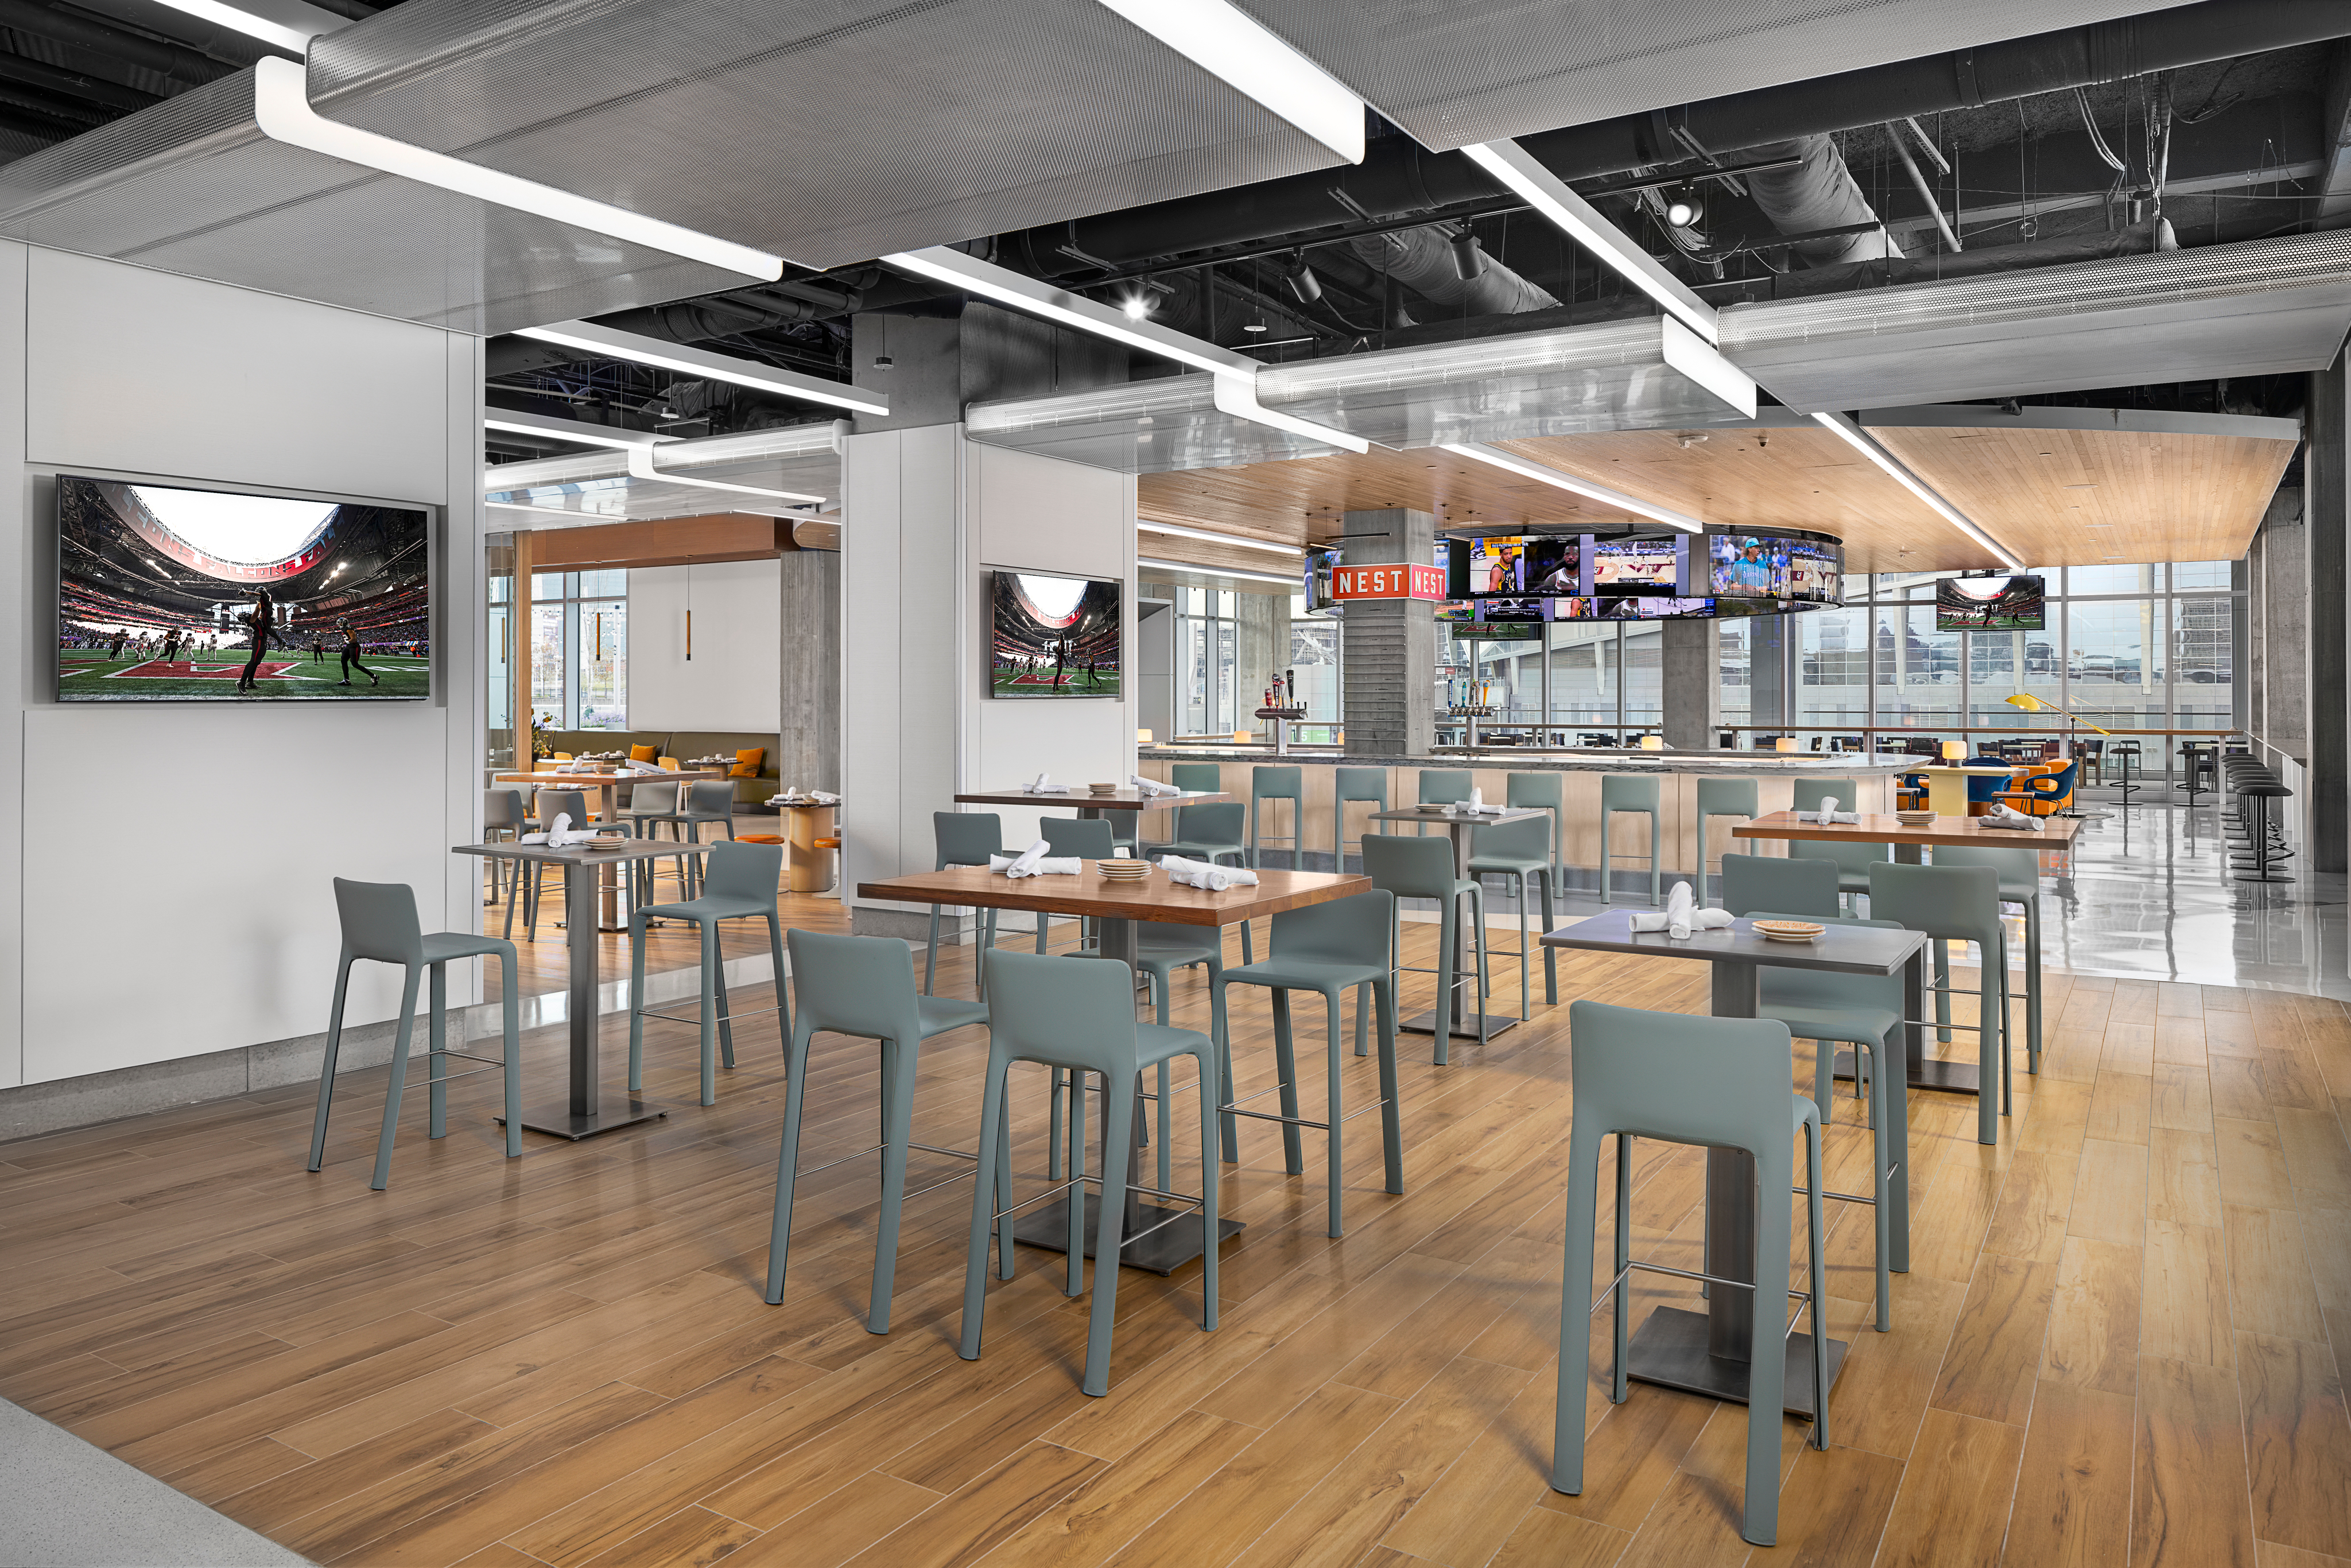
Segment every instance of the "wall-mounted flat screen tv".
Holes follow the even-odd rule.
[[[60,701],[229,700],[427,700],[431,685],[430,527],[426,509],[59,475],[56,481],[58,529],[57,677]]]
[[[1115,580],[998,570],[993,574],[990,695],[1009,698],[1117,698],[1121,694],[1123,641],[1122,584]]]
[[[1596,594],[1649,594],[1671,597],[1679,593],[1683,580],[1687,535],[1664,538],[1597,539],[1585,535],[1582,545],[1588,570],[1587,591]]]
[[[1938,631],[2034,631],[2045,629],[2044,580],[2037,574],[1944,579],[1936,583],[1936,626]]]

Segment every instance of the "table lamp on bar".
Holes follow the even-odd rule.
[[[1954,763],[1963,760],[1969,752],[1965,743],[1961,741],[1944,741],[1940,747],[1942,757],[1946,761]]]
[[[1144,727],[1137,729],[1136,736],[1137,744],[1153,744],[1155,736],[1152,729]]]
[[[1646,735],[1641,737],[1640,744],[1642,750],[1664,750],[1665,744],[1661,737],[1654,735]]]
[[[1781,752],[1794,752],[1798,750],[1797,739],[1792,737],[1782,737],[1775,742],[1775,749]]]

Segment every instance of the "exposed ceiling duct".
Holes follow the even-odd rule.
[[[1853,178],[1841,153],[1828,135],[1817,134],[1747,150],[1755,160],[1792,160],[1787,167],[1759,172],[1743,177],[1752,199],[1782,235],[1808,234],[1876,223],[1879,217]],[[1792,248],[1815,267],[1901,256],[1900,246],[1881,228],[1803,242]]]
[[[1374,272],[1392,277],[1431,302],[1472,315],[1514,314],[1559,305],[1555,297],[1489,256],[1477,253],[1477,276],[1464,278],[1452,232],[1442,226],[1424,225],[1399,231],[1356,236],[1347,246]]]

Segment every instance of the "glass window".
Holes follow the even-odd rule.
[[[1662,703],[1663,625],[1659,622],[1625,624],[1619,628],[1621,639],[1622,726],[1628,734],[1658,728],[1663,724]]]
[[[1750,664],[1756,653],[1761,618],[1726,619],[1719,623],[1718,648],[1720,702],[1719,723],[1729,727],[1752,724],[1753,673]]]
[[[1882,727],[1923,736],[1934,740],[1957,739],[1961,716],[1960,633],[1936,632],[1932,604],[1877,608],[1873,632],[1877,724]]]
[[[2227,590],[2232,586],[2232,561],[2182,562],[2171,565],[2171,588],[2176,591],[2210,589]]]
[[[1343,720],[1343,695],[1340,685],[1339,622],[1326,617],[1292,617],[1289,667],[1294,677],[1298,702],[1306,709],[1308,723],[1336,726]],[[1293,607],[1302,603],[1302,600],[1292,600]]]
[[[2065,574],[2065,597],[2116,594],[2143,594],[2160,591],[2160,566],[2148,564],[2132,565],[2121,564],[2068,568]]]
[[[1795,698],[1792,718],[1796,726],[1827,726],[1851,738],[1861,736],[1868,717],[1869,610],[1854,608],[1809,612],[1782,618],[1782,625],[1796,634]]]
[[[1178,620],[1176,623],[1178,700],[1178,734],[1230,736],[1243,725],[1235,692],[1238,627],[1234,622],[1235,596],[1231,591],[1186,588],[1177,589]],[[1257,705],[1252,699],[1247,706],[1252,715]]]
[[[2172,601],[2170,665],[2176,727],[2220,729],[2234,727],[2236,708],[2233,660],[2235,601],[2224,594],[2181,597]]]
[[[1564,622],[1551,625],[1551,723],[1571,730],[1571,743],[1581,734],[1604,734],[1614,739],[1618,729],[1618,626],[1583,622]]]
[[[2160,645],[2154,635],[2159,600],[2139,599],[2125,601],[2069,601],[2066,607],[2067,675],[2072,690],[2072,709],[2079,717],[2105,727],[2166,727],[2165,699]]]
[[[626,728],[626,599],[582,601],[579,613],[580,728]],[[602,579],[624,575],[620,573],[583,574]]]

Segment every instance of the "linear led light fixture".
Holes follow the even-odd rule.
[[[1297,577],[1217,567],[1207,567],[1196,564],[1138,557],[1137,566],[1214,577],[1225,577],[1298,586],[1301,580]]]
[[[1305,552],[1298,547],[1248,538],[1138,518],[1137,530],[1196,539],[1228,546],[1295,557],[1301,557]]]
[[[714,379],[787,397],[812,401],[866,413],[884,415],[890,411],[886,399],[851,385],[580,320],[517,329],[515,335],[701,378]]]
[[[1254,392],[1260,362],[1207,341],[1111,308],[1050,284],[943,246],[882,256],[885,265],[1113,341],[1210,372],[1215,378],[1215,406],[1227,413],[1356,453],[1367,452],[1370,442],[1345,431],[1261,407]]]
[[[1861,454],[1969,538],[1993,553],[2011,571],[2023,571],[2023,564],[1995,538],[1959,511],[1919,479],[1874,439],[1849,414],[1824,410],[1811,416]]]
[[[485,500],[483,504],[486,508],[522,510],[567,516],[584,516],[568,508],[537,506],[528,504],[491,501]]]
[[[797,505],[822,505],[826,497],[688,476],[671,470],[658,469],[654,464],[654,448],[649,444],[629,446],[627,455],[628,472],[634,478],[718,490],[779,500]]]
[[[296,0],[246,0],[235,5],[216,0],[161,0],[162,4],[193,16],[237,31],[298,55],[305,54],[312,37],[349,26],[351,19]]]
[[[1720,342],[1717,312],[1605,217],[1514,141],[1506,139],[1461,148],[1466,156],[1593,255],[1628,279],[1713,346]]]
[[[1104,5],[1352,163],[1360,163],[1364,156],[1366,100],[1229,0],[1099,0]]]
[[[782,257],[321,117],[308,104],[305,67],[277,57],[266,57],[254,66],[254,114],[259,130],[275,141],[349,162],[694,260],[760,281],[774,281],[782,275]]]
[[[624,451],[675,439],[652,433],[633,431],[517,411],[497,410],[486,413],[482,422],[485,428],[517,434],[538,434],[590,445]]]
[[[1686,533],[1703,533],[1705,526],[1700,519],[1606,486],[1511,455],[1483,444],[1441,444],[1441,449],[1646,517]]]

